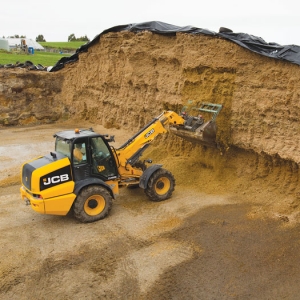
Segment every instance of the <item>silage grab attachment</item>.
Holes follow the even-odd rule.
[[[201,144],[207,146],[213,147],[217,147],[216,137],[217,131],[216,119],[218,115],[222,108],[221,104],[206,103],[202,103],[197,106],[191,106],[192,101],[189,102],[190,105],[184,106],[180,114],[184,119],[185,121],[183,125],[170,125],[170,131],[176,135],[181,137],[191,142]]]

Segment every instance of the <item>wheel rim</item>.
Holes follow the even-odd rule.
[[[162,195],[166,194],[169,190],[171,185],[170,180],[166,177],[162,177],[156,182],[155,187],[155,191],[158,195]]]
[[[84,205],[84,209],[85,213],[91,216],[93,216],[97,215],[103,211],[105,207],[105,200],[102,196],[98,195],[92,195],[85,201]]]

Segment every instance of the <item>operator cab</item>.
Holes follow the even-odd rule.
[[[87,130],[69,131],[60,132],[54,135],[56,139],[55,146],[55,151],[65,155],[70,159],[72,166],[74,178],[74,181],[77,181],[92,177],[96,177],[106,181],[118,177],[118,172],[112,149],[108,142],[113,140],[113,136],[109,139],[104,135],[97,134],[91,129]]]

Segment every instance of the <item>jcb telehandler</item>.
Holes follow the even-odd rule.
[[[25,163],[22,167],[21,177],[22,185],[20,189],[22,199],[36,211],[43,214],[66,215],[69,211],[73,211],[75,217],[82,222],[91,222],[102,219],[107,216],[112,206],[112,201],[118,193],[121,186],[139,186],[152,201],[161,201],[169,198],[174,190],[175,182],[173,175],[160,164],[154,164],[148,167],[145,163],[153,163],[150,159],[141,162],[140,157],[153,140],[160,134],[167,132],[167,124],[174,133],[185,138],[194,139],[205,145],[215,145],[216,130],[215,119],[222,107],[218,104],[203,103],[197,112],[203,111],[213,113],[213,118],[205,123],[202,116],[192,116],[183,111],[179,114],[172,111],[165,111],[143,128],[117,150],[109,144],[114,141],[114,137],[95,133],[92,129],[63,131],[55,134],[55,151]]]

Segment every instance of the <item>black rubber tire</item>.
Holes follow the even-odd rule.
[[[224,33],[228,32],[226,33],[232,33],[233,31],[232,30],[225,27],[220,27],[219,29],[219,33],[221,33],[226,32]]]
[[[174,190],[175,186],[175,180],[171,172],[162,168],[160,168],[152,174],[148,181],[146,189],[144,191],[147,196],[153,201],[162,201],[167,199],[170,198]]]
[[[100,220],[106,217],[111,209],[112,205],[112,196],[106,188],[99,186],[89,186],[85,188],[81,191],[77,197],[73,206],[73,210],[75,218],[84,223],[92,222]]]

